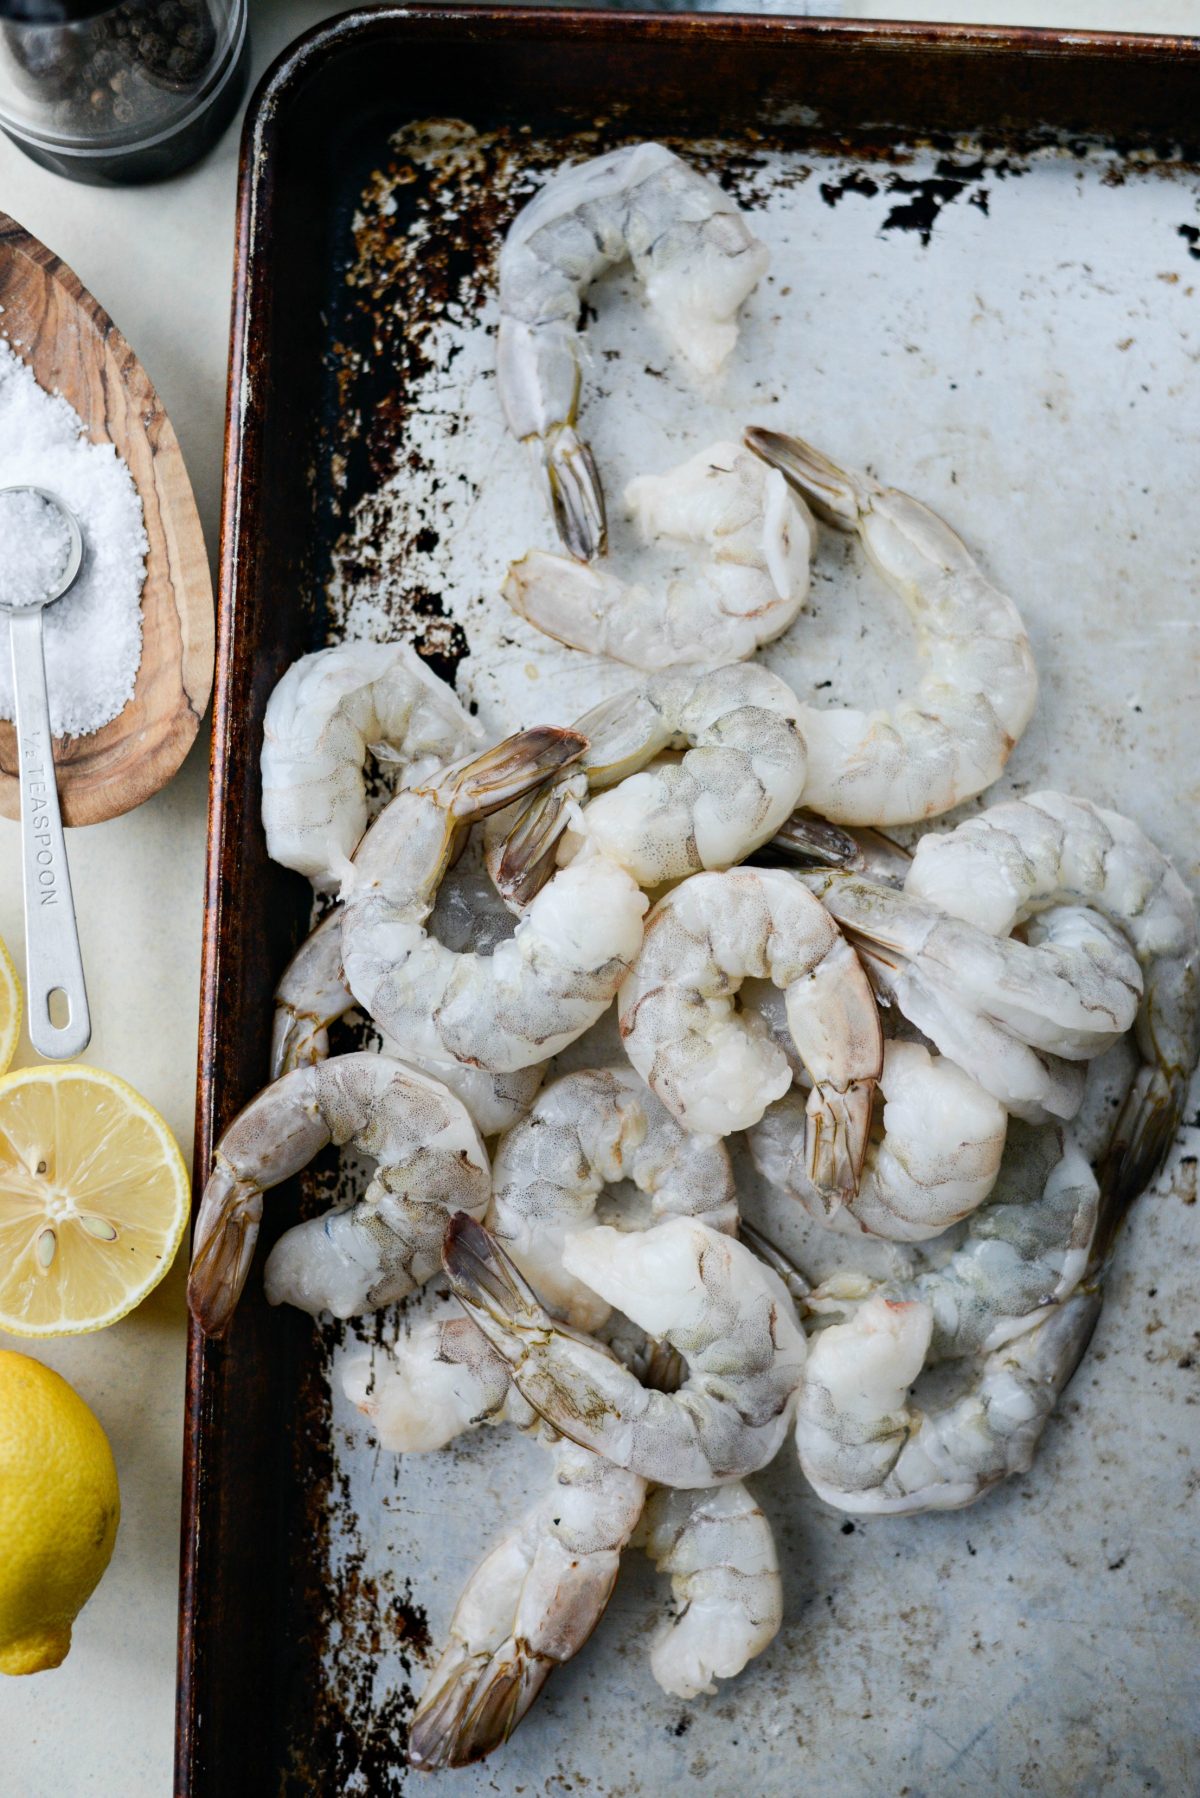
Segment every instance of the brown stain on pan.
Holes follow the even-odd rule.
[[[322,1330],[323,1362],[305,1382],[297,1404],[293,1459],[295,1477],[304,1496],[291,1599],[294,1656],[290,1670],[292,1734],[281,1789],[290,1798],[319,1791],[356,1791],[389,1796],[403,1791],[408,1774],[405,1751],[408,1724],[433,1649],[426,1615],[406,1577],[371,1576],[347,1476],[338,1470],[333,1445],[333,1422],[328,1369],[341,1327],[331,1325]],[[389,1665],[400,1664],[401,1678],[381,1685],[378,1670],[384,1657]],[[340,1540],[334,1545],[334,1519]]]

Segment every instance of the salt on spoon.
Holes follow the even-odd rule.
[[[31,486],[0,487],[0,608],[9,618],[20,792],[29,1035],[36,1051],[51,1059],[67,1059],[81,1054],[91,1039],[90,1019],[56,781],[43,648],[42,612],[71,588],[83,564],[84,543],[77,518],[53,493]],[[64,1022],[56,1022],[51,1009],[67,1012]]]

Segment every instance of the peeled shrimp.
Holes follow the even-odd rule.
[[[744,1484],[739,1481],[707,1490],[680,1491],[660,1488],[651,1493],[636,1535],[659,1570],[670,1574],[676,1613],[656,1634],[650,1649],[651,1669],[658,1684],[667,1692],[686,1700],[717,1692],[716,1679],[733,1678],[776,1637],[783,1620],[783,1595],[778,1560],[770,1525]]]
[[[690,663],[716,664],[742,660],[786,630],[801,611],[808,591],[810,558],[815,529],[804,502],[790,493],[782,475],[736,444],[719,441],[666,474],[636,478],[625,490],[625,504],[645,544],[661,539],[705,546],[708,560],[650,589],[639,583],[626,585],[606,569],[534,549],[510,567],[502,592],[513,610],[547,634],[568,645],[650,670]]]
[[[522,733],[469,762],[445,770],[426,787],[401,791],[375,822],[360,847],[346,887],[341,956],[349,990],[404,1053],[411,1047],[429,1062],[456,1061],[502,1074],[542,1062],[582,1034],[605,1010],[640,947],[645,899],[627,872],[600,857],[587,857],[556,875],[530,905],[512,937],[496,944],[490,956],[450,950],[425,928],[463,827],[489,811],[499,809],[579,753],[584,740],[570,732],[543,729]]]
[[[341,907],[335,907],[322,919],[287,966],[276,990],[271,1063],[272,1079],[296,1067],[323,1060],[329,1053],[329,1028],[356,1003],[342,974]],[[500,1074],[445,1059],[431,1031],[417,1044],[417,1033],[410,1032],[401,1058],[435,1076],[460,1098],[485,1138],[507,1129],[526,1115],[540,1087],[544,1069],[539,1065]],[[484,956],[511,932],[511,916],[481,874],[461,875],[461,864],[450,871],[440,890],[433,920],[439,942],[452,951],[470,948]]]
[[[382,1362],[372,1355],[353,1356],[342,1368],[342,1390],[349,1401],[369,1420],[380,1446],[393,1452],[424,1453],[440,1449],[464,1432],[485,1423],[513,1422],[524,1427],[536,1416],[511,1383],[507,1364],[473,1323],[454,1308],[450,1314],[421,1319],[399,1335]]]
[[[867,1144],[873,1094],[883,1055],[878,1011],[866,975],[828,913],[790,873],[742,868],[725,873],[696,875],[671,891],[649,914],[641,953],[618,995],[620,1029],[629,1058],[672,1113],[694,1133],[720,1136],[751,1126],[791,1085],[792,1070],[779,1046],[735,1013],[734,996],[745,976],[768,977],[786,992],[788,1028],[814,1084],[808,1103],[807,1166],[814,1185],[833,1191],[854,1192]]]
[[[944,835],[929,835],[918,846],[905,891],[992,934],[1005,935],[1014,925],[1054,907],[1083,905],[1103,914],[1130,941],[1145,981],[1135,1028],[1143,1065],[1125,1102],[1105,1164],[1105,1179],[1119,1202],[1128,1202],[1148,1185],[1160,1168],[1178,1127],[1189,1079],[1200,1052],[1200,948],[1195,902],[1170,862],[1129,819],[1085,800],[1046,790],[1023,799],[996,804]]]
[[[804,804],[835,823],[883,825],[921,821],[958,805],[996,781],[1032,714],[1037,698],[1037,675],[1028,637],[1014,604],[989,583],[952,529],[919,502],[864,475],[849,474],[802,440],[753,428],[744,435],[748,446],[781,472],[821,519],[841,530],[856,530],[875,571],[903,600],[917,628],[928,667],[913,698],[891,712],[803,706],[800,723],[810,752]]]
[[[469,1318],[463,1317],[455,1300],[452,1311],[410,1322],[387,1350],[354,1357],[342,1364],[343,1394],[371,1423],[381,1447],[396,1452],[426,1452],[441,1448],[465,1432],[480,1426],[510,1423],[525,1430],[540,1420],[510,1379],[508,1363]],[[595,1333],[639,1379],[661,1391],[676,1390],[682,1375],[682,1365],[675,1351],[653,1341],[621,1315],[612,1312]]]
[[[994,936],[947,913],[931,902],[852,875],[813,873],[799,876],[863,948],[871,966],[883,964],[882,979],[905,1009],[901,968],[915,967],[927,988],[1005,1028],[1025,1044],[1069,1060],[1089,1060],[1113,1045],[1134,1022],[1142,992],[1141,970],[1124,937],[1098,913],[1081,906],[1058,905],[1029,932],[1027,942]]]
[[[1097,1228],[1099,1189],[1090,1165],[1068,1131],[1013,1122],[1002,1167],[989,1201],[970,1216],[960,1244],[939,1264],[881,1285],[882,1296],[897,1301],[926,1303],[933,1321],[927,1359],[939,1362],[989,1352],[1027,1329],[1045,1307],[1063,1302],[1076,1289],[1086,1274]],[[836,1309],[862,1291],[858,1275],[836,1275],[813,1291],[806,1303],[815,1311]]]
[[[342,1365],[343,1393],[371,1423],[381,1447],[398,1452],[425,1452],[443,1447],[467,1430],[506,1422],[528,1429],[538,1417],[511,1381],[508,1363],[453,1300],[453,1312],[410,1320],[389,1349],[353,1357]],[[591,1332],[645,1384],[661,1391],[676,1391],[682,1377],[682,1363],[674,1350],[652,1339],[562,1270],[561,1255],[542,1258],[559,1284],[587,1297],[592,1311],[605,1314]],[[731,1231],[736,1223],[736,1207],[724,1225]]]
[[[272,692],[266,709],[261,764],[263,793],[262,812],[269,853],[274,860],[307,875],[319,891],[336,891],[368,821],[363,769],[368,747],[381,759],[406,763],[413,778],[464,753],[482,734],[450,689],[408,645],[350,642],[303,656],[287,670]]]
[[[903,1241],[930,1239],[977,1209],[993,1190],[1000,1169],[1008,1122],[1003,1106],[951,1062],[912,1042],[890,1041],[884,1045],[880,1090],[884,1100],[881,1135],[870,1143],[856,1196],[831,1198],[808,1179],[804,1155],[806,1113],[803,1095],[793,1087],[748,1132],[748,1146],[756,1167],[771,1184],[795,1198],[820,1222],[840,1208],[865,1233]]]
[[[503,851],[493,859],[494,876],[505,897],[523,901],[554,868],[597,854],[625,869],[640,885],[650,889],[704,869],[727,869],[769,839],[791,813],[803,788],[806,762],[804,743],[796,726],[797,704],[788,686],[763,667],[742,663],[701,674],[662,674],[593,708],[575,727],[590,743],[578,766],[561,781],[538,792],[519,814]],[[686,752],[679,758],[656,760],[676,748]],[[579,810],[589,788],[597,795]]]
[[[908,1390],[924,1363],[932,1319],[927,1305],[874,1296],[845,1322],[820,1331],[812,1340],[797,1416],[796,1437],[802,1471],[819,1496],[837,1508],[857,1514],[892,1514],[958,1508],[974,1503],[1002,1479],[1031,1467],[1046,1422],[1085,1351],[1101,1306],[1098,1295],[1084,1291],[1049,1312],[1046,1318],[986,1356],[966,1392],[954,1402],[926,1414],[908,1403]]]
[[[693,1219],[673,1218],[637,1236],[600,1226],[576,1234],[563,1246],[565,1268],[652,1336],[670,1343],[685,1359],[689,1376],[677,1394],[652,1391],[601,1345],[556,1323],[486,1230],[462,1216],[447,1231],[444,1262],[453,1288],[464,1308],[509,1364],[513,1381],[534,1408],[565,1436],[631,1472],[665,1485],[697,1489],[738,1479],[771,1461],[790,1427],[795,1392],[804,1363],[806,1343],[785,1286],[747,1247]]]
[[[617,1578],[621,1551],[641,1518],[647,1482],[570,1441],[557,1440],[551,1449],[555,1468],[548,1490],[516,1527],[475,1569],[461,1595],[450,1626],[449,1640],[430,1676],[410,1725],[408,1750],[410,1763],[421,1770],[466,1766],[506,1741],[534,1701],[550,1673],[582,1648],[605,1610]]]
[[[437,1270],[447,1218],[456,1210],[482,1217],[490,1194],[490,1170],[484,1146],[465,1108],[441,1083],[385,1057],[354,1052],[293,1071],[257,1094],[218,1140],[196,1218],[188,1292],[189,1308],[206,1334],[219,1335],[228,1327],[253,1258],[266,1190],[299,1173],[326,1145],[351,1143],[379,1164],[358,1203],[297,1224],[278,1239],[265,1266],[267,1300],[346,1318],[405,1297]]]
[[[765,271],[769,254],[750,232],[733,202],[720,188],[659,143],[640,143],[557,171],[511,225],[499,261],[500,322],[497,357],[498,388],[510,431],[535,453],[560,538],[572,555],[586,561],[605,549],[604,494],[592,452],[575,431],[581,376],[580,313],[585,290],[605,271],[629,259],[644,284],[647,302],[672,345],[696,374],[707,378],[718,371],[736,343],[738,311]]]
[[[1074,1118],[1084,1098],[1085,1069],[1080,1065],[1035,1049],[958,997],[945,985],[934,986],[926,977],[919,962],[878,953],[866,939],[859,946],[859,955],[883,1004],[895,1004],[903,1016],[940,1048],[947,1063],[956,1064],[1010,1113],[1032,1123]],[[849,832],[798,812],[773,837],[770,849],[800,862],[805,868],[823,867],[860,874],[875,882],[901,888],[913,857],[879,832],[859,828]],[[754,982],[754,999],[743,989],[744,1007],[766,1022],[765,1012],[778,1010],[768,983]],[[776,1041],[787,1047],[786,1029],[781,1033],[772,1014],[769,1026]]]
[[[696,1217],[726,1234],[737,1229],[738,1208],[730,1161],[724,1145],[691,1136],[632,1072],[604,1069],[567,1074],[545,1089],[527,1118],[508,1133],[497,1146],[493,1166],[493,1193],[487,1227],[548,1308],[568,1324],[591,1333],[607,1320],[611,1305],[563,1267],[564,1245],[593,1223],[598,1201],[607,1184],[630,1179],[649,1202],[628,1224],[637,1230],[671,1216]]]
[[[876,952],[869,943],[859,942],[859,956],[883,1003],[894,1003],[904,1017],[934,1043],[948,1061],[958,1066],[1003,1105],[1008,1114],[1031,1123],[1073,1119],[1084,1100],[1086,1066],[1033,1048],[1009,1030],[958,997],[943,984],[927,979],[920,963]]]
[[[1097,1224],[1099,1189],[1092,1169],[1069,1132],[1051,1127],[1034,1128],[1015,1121],[1001,1170],[988,1202],[970,1217],[963,1241],[942,1265],[886,1286],[886,1295],[929,1303],[933,1320],[930,1359],[945,1360],[991,1350],[1025,1329],[1043,1307],[1061,1303],[1076,1289],[1086,1272]]]

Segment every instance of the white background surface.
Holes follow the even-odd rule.
[[[77,1792],[132,1797],[169,1790],[171,1780],[184,1323],[182,1264],[137,1313],[106,1333],[38,1350],[91,1402],[110,1434],[122,1482],[123,1518],[113,1566],[79,1622],[70,1659],[55,1673],[0,1683],[0,1798],[69,1798]],[[74,187],[35,166],[0,138],[0,205],[66,259],[134,344],[174,421],[194,484],[211,553],[216,550],[237,142],[233,129],[205,164],[168,184],[125,192]],[[87,1058],[128,1078],[165,1114],[188,1154],[191,1142],[208,743],[203,738],[171,787],[125,819],[71,833],[70,848],[96,1032]],[[1200,32],[1200,0],[1056,0],[1056,4],[946,3],[925,8],[883,1],[875,6],[798,5],[795,10],[900,17],[919,11],[945,19]],[[251,24],[255,74],[297,33],[340,8],[306,0],[255,0]],[[16,825],[0,820],[0,931],[20,961],[23,952]],[[33,1059],[23,1042],[20,1063]]]

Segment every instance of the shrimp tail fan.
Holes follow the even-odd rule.
[[[1160,1172],[1175,1138],[1182,1115],[1187,1085],[1186,1079],[1148,1065],[1139,1071],[1122,1106],[1109,1146],[1099,1167],[1101,1197],[1093,1250],[1093,1263],[1106,1262],[1121,1224],[1130,1207]]]
[[[533,1652],[527,1645],[511,1638],[497,1652],[456,1659],[440,1678],[438,1669],[413,1717],[409,1732],[408,1757],[412,1767],[429,1771],[467,1766],[485,1757],[508,1739],[530,1708],[555,1664],[550,1658]]]
[[[750,427],[743,433],[746,447],[782,474],[789,485],[798,492],[822,521],[836,528],[849,531],[855,527],[861,509],[859,492],[850,478],[821,452],[800,438],[759,427]]]
[[[473,1317],[500,1327],[522,1323],[551,1325],[551,1319],[490,1232],[463,1211],[455,1213],[447,1227],[443,1247],[443,1265],[456,1296]]]
[[[228,1328],[244,1286],[255,1249],[262,1212],[262,1193],[246,1190],[218,1154],[201,1201],[194,1232],[193,1258],[188,1277],[187,1300],[191,1314],[205,1335],[219,1338]]]
[[[564,544],[578,561],[587,562],[604,553],[607,546],[606,508],[600,475],[590,446],[580,438],[570,425],[562,425],[548,442],[545,455],[545,475],[556,527]]]

